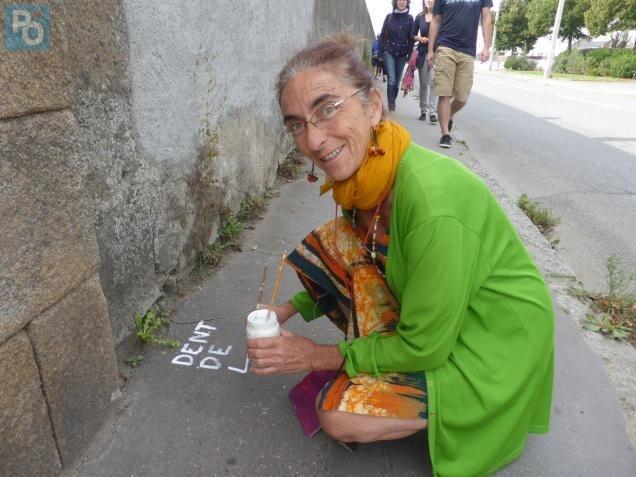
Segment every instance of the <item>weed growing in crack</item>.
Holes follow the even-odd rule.
[[[137,355],[132,355],[126,358],[125,361],[130,367],[135,368],[141,365],[143,361],[144,357],[142,354],[135,354]]]
[[[255,219],[265,209],[266,199],[272,196],[267,192],[255,195],[251,194],[247,194],[240,203],[239,210],[236,215],[238,220],[244,222]]]
[[[219,239],[222,244],[237,250],[241,249],[240,236],[244,228],[244,226],[231,211],[225,210],[221,215],[221,223],[219,231]]]
[[[597,293],[589,292],[579,288],[571,288],[568,293],[589,304],[594,313],[587,315],[583,328],[590,331],[594,331],[617,340],[631,340],[633,344],[636,343],[636,292],[633,287],[636,282],[636,273],[629,273],[625,268],[619,257],[612,255],[606,259],[606,273],[607,293]]]
[[[287,154],[283,162],[279,166],[277,172],[277,176],[284,178],[288,180],[293,180],[297,179],[299,175],[304,162],[300,153],[296,147],[293,147]]]
[[[551,210],[545,207],[541,207],[539,203],[529,198],[526,194],[522,194],[519,198],[517,204],[546,237],[553,248],[559,243],[559,239],[553,239],[552,234],[554,227],[560,223],[560,218],[555,217]]]
[[[217,267],[222,261],[224,251],[226,247],[217,240],[198,254],[197,257],[194,270],[197,275],[202,275],[208,271]]]
[[[230,209],[225,209],[221,214],[218,234],[218,238],[209,246],[197,255],[194,272],[198,275],[202,275],[211,271],[219,266],[227,249],[242,251],[241,235],[245,228],[245,223],[251,220],[258,218],[259,214],[265,209],[267,199],[272,198],[272,193],[268,191],[258,194],[247,194],[243,199],[236,214],[232,213]]]
[[[159,334],[169,328],[170,322],[168,318],[168,313],[162,310],[156,312],[152,309],[147,311],[144,315],[137,313],[134,319],[134,330],[139,339],[145,344],[153,344],[175,348],[180,346],[179,341],[174,339],[159,338]]]

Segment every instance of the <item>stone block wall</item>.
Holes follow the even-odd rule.
[[[99,279],[100,257],[93,219],[93,207],[84,182],[88,162],[85,152],[78,147],[81,127],[71,108],[71,95],[65,69],[66,45],[60,5],[51,4],[51,41],[49,49],[41,51],[10,51],[2,47],[0,58],[0,222],[2,229],[0,236],[0,442],[0,475],[57,475],[63,467],[78,456],[108,417],[112,407],[111,398],[118,389],[117,373],[109,315]],[[4,26],[7,0],[0,2],[0,25]]]
[[[364,0],[297,0],[195,1],[167,0],[58,0],[26,2],[0,1],[0,283],[0,475],[56,475],[79,456],[110,415],[119,392],[114,346],[130,332],[135,312],[144,312],[162,295],[164,286],[189,273],[197,254],[216,238],[220,211],[227,208],[236,210],[245,193],[258,193],[273,183],[277,167],[291,146],[280,141],[280,118],[274,90],[275,75],[289,56],[311,40],[347,28],[359,37],[374,37]],[[16,3],[49,6],[51,14],[49,48],[36,51],[12,51],[7,46],[7,13]]]

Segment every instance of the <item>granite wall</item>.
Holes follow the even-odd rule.
[[[216,238],[220,210],[237,208],[244,194],[260,192],[273,183],[277,167],[290,145],[281,143],[279,118],[274,89],[275,76],[287,57],[313,39],[345,29],[372,40],[373,32],[364,1],[308,0],[247,0],[240,2],[225,0],[64,0],[20,3],[0,0],[0,301],[0,442],[0,475],[55,475],[80,456],[94,435],[109,418],[120,394],[114,346],[130,332],[135,312],[144,312],[178,279],[190,273],[196,254]]]

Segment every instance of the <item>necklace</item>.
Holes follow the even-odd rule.
[[[373,215],[373,223],[371,227],[368,227],[367,233],[363,241],[361,241],[361,247],[365,249],[369,254],[377,270],[384,279],[385,277],[385,273],[378,265],[377,259],[378,255],[376,251],[377,237],[377,232],[378,224],[381,218],[380,211],[381,206],[384,200],[384,197],[378,204]],[[357,208],[354,208],[352,212],[352,226],[354,230],[357,228],[356,216]],[[371,234],[371,249],[369,250],[366,245]]]

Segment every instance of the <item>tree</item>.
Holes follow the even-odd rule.
[[[610,31],[625,30],[636,29],[636,0],[590,0],[590,9],[584,14],[585,24],[591,35],[602,35]]]
[[[558,36],[563,39],[567,39],[568,43],[568,51],[571,50],[572,41],[578,39],[588,37],[582,30],[584,26],[584,14],[589,8],[590,0],[565,0],[563,15]],[[553,26],[558,2],[555,0],[530,0],[527,9],[528,24],[530,32],[540,37],[548,34]]]
[[[526,15],[526,8],[527,0],[506,0],[502,2],[497,27],[496,50],[506,50],[511,49],[515,55],[517,49],[521,48],[525,54],[533,47],[538,37],[529,31],[528,22]]]

